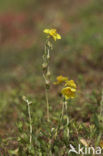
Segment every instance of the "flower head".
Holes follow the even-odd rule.
[[[61,35],[56,32],[56,29],[44,29],[44,31],[43,32],[47,34],[49,34],[49,38],[51,36],[56,42],[57,39],[61,39]]]
[[[76,89],[77,87],[74,81],[72,80],[67,80],[65,84],[65,86],[62,90],[61,92],[65,98],[66,100],[72,98],[74,98],[76,94],[74,93],[76,93]]]
[[[75,80],[69,80],[68,82],[67,80],[65,86],[68,87],[70,87],[76,89],[77,87],[74,81]]]
[[[61,75],[56,78],[57,81],[53,83],[55,84],[56,84],[56,85],[67,81],[68,79],[68,77],[65,77]]]
[[[63,88],[61,92],[65,98],[67,100],[71,98],[74,98],[75,97],[76,89],[70,87],[67,87]]]

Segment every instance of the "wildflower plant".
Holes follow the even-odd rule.
[[[43,32],[47,34],[47,36],[44,48],[43,59],[42,70],[43,68],[43,77],[45,81],[45,93],[47,108],[47,121],[51,120],[50,119],[49,114],[49,104],[48,95],[48,91],[50,87],[50,80],[51,74],[49,65],[50,61],[50,55],[51,57],[50,52],[52,51],[53,47],[53,40],[56,41],[57,39],[61,39],[61,37],[56,31],[56,29],[44,29],[44,30]]]
[[[69,128],[70,124],[68,113],[68,109],[71,101],[76,95],[76,91],[77,87],[74,81],[75,80],[69,80],[68,77],[63,76],[61,75],[56,77],[56,82],[54,82],[54,85],[61,85],[61,91],[60,91],[62,95],[62,109],[60,114],[60,118],[56,119],[58,122],[57,126],[54,126],[52,121],[51,123],[50,121],[49,108],[50,108],[48,95],[50,87],[51,75],[50,69],[50,65],[51,51],[53,50],[53,46],[54,42],[52,42],[58,40],[56,39],[61,39],[61,37],[56,31],[56,29],[45,29],[44,32],[47,35],[44,47],[43,59],[42,68],[43,76],[45,83],[45,95],[46,99],[47,115],[47,119],[48,123],[44,121],[44,125],[35,133],[37,136],[33,136],[34,131],[34,127],[32,126],[34,123],[34,121],[32,117],[31,118],[31,113],[33,114],[31,111],[30,107],[32,102],[29,100],[24,96],[23,95],[23,100],[26,104],[25,107],[25,113],[23,113],[25,117],[23,119],[25,118],[25,124],[21,123],[23,122],[18,123],[18,127],[20,134],[19,139],[18,137],[19,148],[17,149],[19,154],[20,155],[24,155],[22,154],[27,153],[27,155],[34,155],[36,150],[36,155],[43,153],[44,154],[52,155],[54,153],[53,150],[56,152],[55,145],[58,147],[57,143],[59,138],[59,134],[62,130],[63,134],[63,140],[64,138],[66,142],[70,141],[69,131],[70,127]],[[45,144],[45,139],[49,140],[47,144]],[[43,146],[42,148],[40,147]],[[44,128],[45,126],[45,130]],[[44,147],[43,145],[44,143]]]
[[[61,92],[63,96],[63,102],[62,113],[62,117],[65,116],[66,120],[67,120],[66,127],[66,134],[68,138],[69,136],[69,127],[68,129],[69,123],[69,118],[67,113],[68,105],[70,104],[70,100],[74,98],[75,98],[76,92],[76,85],[74,81],[73,80],[69,80],[67,81],[66,81],[64,86],[62,90],[61,91]],[[64,115],[64,111],[66,114]]]
[[[67,109],[68,111],[68,106],[70,103],[71,99],[75,98],[76,94],[76,89],[77,87],[74,81],[75,80],[68,80],[68,77],[65,77],[61,75],[56,78],[56,82],[54,82],[55,85],[62,84],[63,84],[63,89],[62,87],[61,93],[63,97],[62,111],[61,116],[61,120],[62,120],[66,119],[66,123],[65,128],[66,132],[66,136],[69,137],[69,127],[68,129],[69,125],[69,119]]]

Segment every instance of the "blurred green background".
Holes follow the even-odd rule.
[[[95,76],[100,77],[103,66],[103,55],[102,51],[103,47],[103,32],[102,28],[103,24],[102,18],[103,14],[102,4],[102,0],[98,1],[93,0],[83,1],[79,0],[67,1],[68,0],[60,1],[50,1],[46,0],[45,2],[41,0],[37,1],[19,0],[11,1],[13,0],[1,0],[0,5],[0,69],[1,73],[0,80],[0,89],[2,89],[9,86],[16,87],[27,81],[34,84],[35,79],[40,75],[41,71],[41,67],[43,46],[45,39],[43,33],[43,28],[57,28],[62,37],[61,41],[55,44],[54,52],[52,54],[53,61],[52,64],[53,68],[55,74],[65,73],[67,75],[72,75],[77,77],[81,75],[86,77],[94,75],[91,79]],[[97,70],[100,74],[94,74]],[[96,78],[96,83],[98,82]],[[71,67],[69,70],[69,66]]]

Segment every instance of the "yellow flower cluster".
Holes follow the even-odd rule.
[[[56,29],[44,29],[44,31],[42,31],[50,36],[47,37],[51,37],[56,41],[57,39],[61,39],[61,35],[57,33]]]
[[[61,75],[59,77],[58,75],[56,79],[57,81],[53,83],[57,85],[63,82],[66,82],[68,79],[68,77],[65,77]]]
[[[75,82],[72,80],[68,80],[67,82],[66,80],[65,86],[62,90],[61,92],[65,98],[66,100],[72,98],[74,98],[76,94],[76,87],[77,89]]]
[[[65,98],[66,100],[72,98],[74,98],[75,97],[76,89],[70,87],[67,87],[63,88],[61,92]]]
[[[72,80],[68,80],[70,81],[66,81],[65,85],[66,87],[70,87],[76,89],[77,88],[75,82]]]
[[[65,82],[64,87],[61,92],[62,94],[65,98],[67,100],[71,98],[74,98],[76,94],[76,89],[77,87],[74,81],[75,80],[68,80],[68,78],[61,75],[56,78],[58,80],[53,84],[59,84],[64,82],[64,84]]]

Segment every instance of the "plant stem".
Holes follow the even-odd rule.
[[[45,83],[45,96],[46,100],[47,112],[47,121],[49,121],[49,103],[48,96],[48,92],[50,85],[50,73],[49,68],[50,54],[49,55],[50,51],[50,46],[46,44],[48,44],[48,40],[47,39],[44,49],[43,60],[44,68],[43,72],[43,76]],[[46,63],[46,67],[45,65]],[[49,76],[48,74],[49,72]]]
[[[69,139],[69,128],[68,127],[69,123],[69,119],[67,111],[67,102],[65,98],[63,100],[62,111],[62,115],[61,119],[63,119],[64,115],[66,115],[66,124],[67,136]]]
[[[30,104],[32,103],[27,103],[28,107],[28,111],[29,119],[30,131],[30,145],[32,142],[32,124],[31,117]]]
[[[64,103],[63,101],[62,108],[62,118],[64,114]]]
[[[67,119],[67,124],[66,122],[67,126],[67,136],[69,139],[69,128],[68,127],[69,123],[69,119],[67,111],[67,101],[66,100],[64,101],[66,113]]]
[[[47,121],[49,122],[50,121],[49,116],[49,107],[48,94],[48,89],[46,87],[45,92],[46,99],[47,109]]]

